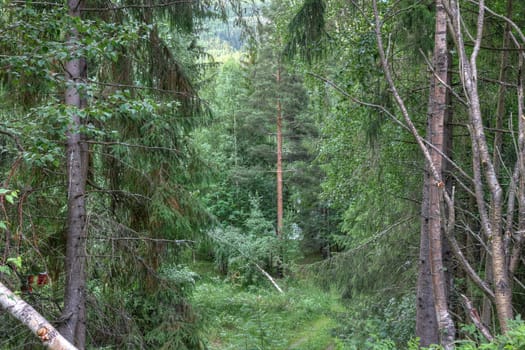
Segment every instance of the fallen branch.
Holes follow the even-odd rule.
[[[0,281],[0,305],[3,308],[19,320],[26,326],[39,338],[43,345],[52,350],[76,350],[78,349],[67,340],[42,316],[30,305],[16,295],[3,284]]]
[[[233,248],[249,261],[249,263],[254,265],[271,283],[280,293],[284,294],[284,292],[275,281],[268,272],[267,272],[248,256],[243,252],[239,249],[230,243],[215,236],[209,234],[210,238],[219,242],[227,245]]]
[[[270,274],[260,267],[257,263],[254,262],[250,262],[252,263],[259,269],[261,273],[265,276],[280,293],[284,293],[283,291],[271,276]]]
[[[465,309],[469,317],[475,326],[488,341],[492,341],[494,338],[491,333],[489,329],[483,324],[477,311],[473,306],[472,303],[465,295],[461,294],[463,301]]]

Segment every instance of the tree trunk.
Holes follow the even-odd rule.
[[[518,229],[514,236],[515,242],[509,260],[509,271],[510,277],[513,277],[516,271],[522,255],[523,246],[525,239],[525,115],[523,73],[524,59],[523,55],[519,55],[519,73],[517,97],[518,99],[518,115],[522,117],[519,118],[518,147],[518,157],[516,167],[519,173],[517,190],[518,206]],[[510,227],[505,234],[506,239],[505,250],[507,251],[512,229]]]
[[[513,317],[511,287],[509,279],[502,225],[503,225],[502,215],[503,195],[502,187],[498,180],[493,161],[490,155],[483,122],[478,90],[477,56],[480,50],[483,31],[485,6],[483,0],[478,1],[477,31],[470,57],[467,54],[462,32],[462,22],[460,14],[460,6],[456,0],[451,0],[448,11],[461,67],[460,76],[462,85],[469,101],[468,110],[470,121],[470,129],[472,141],[473,165],[476,180],[475,187],[476,198],[483,231],[487,239],[491,242],[490,247],[492,258],[493,280],[496,309],[500,326],[503,333],[508,330],[507,321]],[[481,173],[483,173],[483,178],[490,193],[490,205],[485,205],[485,193]]]
[[[276,80],[278,93],[277,102],[277,235],[281,238],[283,226],[283,199],[282,158],[282,108],[280,94],[281,70],[280,64],[279,63],[277,70]]]
[[[67,189],[68,199],[67,235],[66,247],[64,307],[62,311],[59,329],[66,339],[73,343],[80,349],[85,349],[86,326],[86,223],[85,190],[87,173],[86,150],[82,143],[80,116],[74,111],[82,108],[82,97],[77,85],[82,84],[86,69],[85,60],[76,57],[65,64],[65,72],[67,80],[67,85],[65,97],[65,103],[71,112],[67,133],[66,156],[68,191]],[[80,17],[81,0],[68,0],[69,17]],[[74,57],[78,47],[78,33],[72,28],[68,40],[70,51]]]
[[[43,317],[30,305],[16,295],[1,283],[0,284],[0,305],[13,316],[19,320],[33,332],[41,341],[43,345],[52,350],[75,350],[78,348],[75,347],[67,340]]]
[[[443,182],[435,182],[428,187],[429,193],[428,230],[430,253],[430,266],[434,299],[441,344],[446,349],[452,349],[455,336],[455,327],[448,308],[447,287],[443,262],[443,242],[442,203],[442,192],[445,186]],[[436,0],[436,20],[434,58],[434,73],[432,79],[429,103],[429,134],[427,138],[431,144],[430,155],[435,168],[442,173],[443,162],[441,153],[445,150],[444,145],[444,129],[447,104],[447,88],[442,82],[447,82],[448,72],[447,29],[447,17],[441,0]]]
[[[452,349],[455,335],[455,327],[447,306],[446,284],[442,259],[442,232],[441,209],[441,197],[445,198],[446,202],[452,207],[448,208],[453,215],[453,200],[445,191],[442,179],[442,157],[440,152],[436,152],[433,147],[437,147],[438,151],[443,151],[443,127],[446,104],[446,88],[443,84],[436,81],[431,92],[429,114],[432,132],[429,136],[433,145],[431,152],[412,121],[408,110],[396,87],[385,51],[381,29],[383,23],[378,8],[378,0],[373,0],[372,2],[378,51],[383,71],[391,92],[399,108],[407,127],[414,137],[425,158],[428,172],[432,177],[432,183],[429,187],[429,213],[428,217],[429,257],[432,280],[433,296],[441,342],[445,349]],[[437,0],[435,57],[436,73],[442,82],[447,80],[446,20],[446,14],[441,0]]]
[[[420,241],[419,264],[417,287],[416,322],[416,336],[420,338],[420,346],[427,347],[432,344],[437,344],[439,341],[439,336],[436,312],[434,304],[432,281],[432,277],[430,267],[430,249],[428,231],[428,227],[429,215],[428,211],[429,205],[429,188],[431,181],[431,176],[427,170],[425,174],[422,199]]]

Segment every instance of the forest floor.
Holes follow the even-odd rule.
[[[303,280],[281,279],[277,281],[285,292],[282,294],[276,291],[270,283],[263,279],[255,286],[242,287],[219,275],[215,272],[211,263],[199,262],[192,268],[202,276],[196,286],[193,299],[193,303],[202,319],[204,326],[203,336],[208,340],[209,350],[283,350],[287,349],[304,350],[337,350],[343,348],[332,330],[337,326],[336,317],[345,311],[337,293],[323,290]]]

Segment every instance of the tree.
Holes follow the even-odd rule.
[[[431,177],[431,165],[427,164],[423,192],[420,255],[420,264],[418,285],[416,335],[420,337],[422,346],[438,343],[443,344],[445,348],[452,348],[456,331],[449,310],[447,284],[445,276],[445,265],[443,261],[443,249],[445,240],[442,216],[442,196],[440,192],[445,189],[445,183]],[[433,62],[429,103],[427,138],[432,164],[438,171],[441,179],[445,165],[441,155],[451,156],[446,151],[445,126],[447,122],[448,100],[447,86],[449,85],[447,39],[447,19],[445,9],[441,1],[436,1],[436,23]]]
[[[54,286],[29,300],[49,319],[60,319],[65,333],[80,347],[130,344],[132,338],[135,346],[168,347],[179,348],[200,343],[197,323],[185,294],[178,287],[190,282],[175,271],[182,258],[182,253],[208,219],[193,192],[205,174],[189,138],[190,131],[206,117],[192,81],[199,71],[187,69],[201,53],[198,48],[188,49],[194,37],[193,21],[205,15],[199,6],[191,4],[123,4],[117,8],[109,4],[70,2],[70,12],[54,4],[15,3],[2,8],[1,65],[2,102],[1,127],[2,149],[1,170],[6,176],[2,189],[20,189],[21,196],[11,208],[2,201],[3,265],[8,257],[24,256],[23,274],[38,268],[49,271]],[[23,334],[10,334],[5,344],[9,347],[24,341]],[[64,287],[64,309],[57,292]],[[153,310],[158,311],[158,317],[153,320],[146,316]],[[44,308],[46,297],[57,302]],[[107,323],[116,325],[111,333],[107,332]],[[90,331],[89,339],[84,338],[86,324]],[[21,282],[10,280],[14,289]],[[178,28],[177,35],[170,35],[173,28]],[[161,331],[173,327],[169,333]],[[173,40],[166,41],[168,33]],[[86,298],[92,301],[87,307]]]
[[[86,265],[87,240],[86,213],[86,184],[88,172],[88,147],[85,137],[81,132],[82,123],[79,112],[85,105],[86,98],[80,88],[82,84],[86,84],[87,72],[86,60],[79,55],[81,48],[79,34],[77,28],[71,28],[67,43],[72,58],[65,64],[66,87],[65,98],[65,103],[70,112],[70,120],[67,127],[66,142],[66,160],[68,189],[67,194],[68,202],[66,250],[65,265],[65,287],[64,306],[61,317],[60,333],[79,348],[84,349],[86,345],[86,280],[87,276]],[[69,0],[68,5],[68,15],[73,18],[79,18],[83,5],[82,0]]]
[[[351,28],[337,42],[338,54],[347,65],[330,58],[337,66],[333,71],[326,69],[314,76],[354,103],[380,113],[409,132],[427,166],[431,186],[423,199],[423,213],[430,211],[428,227],[422,226],[421,257],[426,260],[425,231],[430,233],[429,250],[435,249],[431,255],[435,260],[433,291],[435,307],[441,329],[447,329],[442,340],[444,347],[451,347],[455,330],[449,307],[456,308],[459,300],[465,300],[465,307],[470,304],[461,295],[465,293],[475,297],[480,291],[487,300],[495,300],[499,326],[503,332],[507,329],[507,320],[513,316],[512,307],[518,305],[511,300],[520,294],[513,295],[509,261],[515,261],[513,250],[521,251],[521,234],[515,234],[521,225],[516,213],[520,210],[520,170],[521,149],[519,136],[513,140],[512,135],[520,135],[520,122],[515,117],[521,109],[521,77],[518,70],[502,69],[513,64],[521,68],[521,53],[509,50],[508,34],[515,49],[521,46],[523,35],[511,4],[507,1],[496,2],[489,8],[482,2],[437,2],[436,16],[441,19],[441,27],[436,32],[436,49],[445,42],[444,19],[451,24],[448,28],[450,41],[453,45],[450,58],[452,66],[460,67],[459,71],[449,70],[450,79],[441,70],[414,57],[413,52],[421,52],[425,58],[429,41],[420,44],[412,39],[431,32],[424,23],[433,2],[427,1],[415,3],[375,1],[370,4],[354,2],[347,6],[338,2],[331,2],[326,15],[327,28],[334,28],[328,35],[338,35],[346,27]],[[421,90],[423,73],[429,68],[436,80],[429,104],[429,134],[427,141],[421,136],[420,103],[416,97]],[[443,127],[431,122],[444,119],[433,112],[436,98],[454,117],[454,126],[464,127],[468,133],[455,131],[453,148],[440,140]],[[460,271],[446,271],[459,277],[449,291],[443,272],[441,244],[449,246]],[[375,91],[356,85],[365,76],[369,82],[380,74],[387,87],[377,83]],[[299,33],[316,33],[317,23],[323,22],[313,17]],[[413,26],[406,30],[399,23],[408,17]],[[352,54],[351,45],[360,46],[361,57]],[[313,40],[307,38],[299,45],[307,49]],[[492,105],[497,106],[494,119],[490,118]],[[435,341],[436,333],[427,337],[425,342]],[[467,38],[470,31],[475,33],[470,43]],[[481,246],[465,245],[478,240]],[[446,94],[450,95],[450,103],[444,103]],[[482,238],[476,239],[478,230],[483,232]],[[433,318],[430,303],[428,317]],[[495,126],[510,125],[502,130]],[[349,126],[355,121],[339,124]],[[466,316],[472,317],[473,313],[467,311]],[[489,280],[482,280],[484,272]],[[369,40],[358,41],[359,36]],[[469,282],[461,282],[465,276]],[[370,22],[373,32],[370,36]],[[501,122],[503,115],[507,122]]]
[[[277,200],[277,217],[276,232],[278,237],[282,237],[283,223],[283,174],[282,159],[283,143],[282,136],[283,138],[282,125],[282,111],[281,98],[278,94],[277,98],[276,109],[276,152],[277,156],[276,163],[276,186],[277,190],[276,194]],[[281,76],[281,69],[280,58],[277,64],[276,83],[277,89],[280,90]]]

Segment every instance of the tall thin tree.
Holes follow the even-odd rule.
[[[277,104],[277,228],[276,232],[278,237],[282,237],[283,221],[283,183],[282,152],[282,107],[280,94],[281,72],[281,66],[279,62],[278,64],[276,77],[277,91],[278,89]]]
[[[447,349],[452,349],[455,336],[455,328],[453,320],[448,308],[446,279],[443,258],[443,229],[442,214],[443,210],[442,195],[445,185],[443,181],[427,181],[425,183],[425,189],[428,193],[428,208],[427,217],[428,223],[429,259],[432,282],[434,305],[436,313],[441,344]],[[433,74],[431,80],[431,86],[428,112],[428,132],[427,139],[430,145],[429,150],[432,162],[436,170],[440,172],[442,178],[443,159],[442,155],[445,150],[444,137],[447,108],[447,88],[445,84],[448,76],[447,24],[447,16],[442,0],[436,0],[436,24],[434,38]]]
[[[58,328],[62,335],[80,349],[84,349],[86,340],[86,214],[85,191],[87,176],[87,153],[85,148],[82,144],[80,110],[83,106],[83,101],[81,85],[85,83],[86,61],[78,57],[79,47],[79,34],[77,29],[71,27],[67,42],[71,58],[65,65],[66,84],[65,103],[68,108],[70,117],[68,124],[66,139],[67,193],[67,206],[68,210],[67,223],[67,233],[65,267],[66,282],[65,287],[64,306],[61,316],[61,323]],[[68,0],[68,15],[74,18],[79,18],[82,6],[82,0]]]

